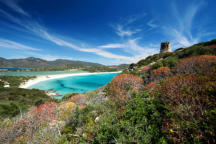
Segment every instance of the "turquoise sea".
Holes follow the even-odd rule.
[[[62,96],[68,93],[83,93],[94,90],[105,85],[113,79],[118,73],[107,73],[105,74],[92,74],[81,76],[72,76],[58,79],[54,79],[37,83],[37,84],[31,86],[28,88],[34,88],[44,90],[50,90],[60,94],[60,96],[55,97],[58,98],[62,98]]]

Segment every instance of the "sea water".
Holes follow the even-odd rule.
[[[38,83],[29,87],[30,89],[34,88],[44,90],[50,90],[60,94],[60,96],[55,97],[58,98],[62,98],[63,96],[64,95],[68,93],[83,93],[94,90],[105,85],[113,79],[118,73],[108,73],[104,74],[92,74],[80,76],[73,76],[62,78],[49,80],[41,82]]]
[[[79,73],[83,73],[86,71],[81,71],[76,70],[72,71],[48,71],[40,72],[42,71],[38,72],[14,72],[2,71],[0,72],[0,76],[38,76],[51,75],[64,74]]]

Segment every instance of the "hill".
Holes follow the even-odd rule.
[[[36,68],[41,67],[39,68],[50,67],[59,67],[63,66],[68,67],[66,66],[74,67],[91,66],[103,66],[100,64],[94,63],[81,61],[77,61],[69,60],[59,59],[52,61],[47,61],[39,58],[29,57],[30,58],[20,59],[8,59],[0,58],[0,63],[1,67],[10,68],[14,67],[17,68],[17,67],[22,68]]]
[[[36,143],[57,143],[61,144],[68,143],[138,143],[146,144],[153,143],[160,143],[164,144],[171,143],[216,143],[216,52],[216,40],[197,44],[185,49],[178,49],[171,53],[156,54],[140,61],[136,64],[132,64],[127,70],[117,76],[107,85],[94,91],[83,94],[68,94],[63,98],[61,102],[47,102],[33,109],[29,109],[28,113],[23,114],[23,117],[18,116],[6,121],[2,121],[0,132],[0,142],[3,143],[9,142],[18,143],[38,142]]]
[[[20,59],[10,59],[0,58],[0,66],[3,68],[30,68],[34,71],[38,71],[55,70],[61,70],[74,69],[78,69],[92,72],[99,71],[118,71],[123,69],[127,67],[128,65],[125,64],[117,66],[106,66],[101,64],[95,63],[90,62],[78,61],[69,60],[59,59],[52,61],[47,61],[39,58],[29,57],[30,58]]]
[[[129,69],[133,70],[135,66],[140,68],[141,66],[152,65],[154,69],[162,66],[166,66],[170,68],[174,67],[175,65],[179,60],[180,59],[193,56],[206,55],[216,55],[216,39],[213,40],[208,42],[204,42],[193,45],[187,48],[181,48],[177,49],[173,52],[162,53],[153,55],[141,60],[136,64],[131,64],[129,67]]]

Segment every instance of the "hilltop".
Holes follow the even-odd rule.
[[[85,66],[103,66],[100,64],[95,63],[80,61],[66,60],[62,59],[58,59],[53,61],[49,61],[38,58],[30,57],[22,59],[10,59],[0,58],[0,63],[1,67],[9,67],[9,68],[13,67],[18,68],[16,67],[23,68],[35,68],[54,67],[66,66],[64,67],[68,66],[67,65],[72,67]]]
[[[146,144],[153,143],[216,143],[216,78],[216,40],[200,43],[187,48],[181,48],[174,51],[150,56],[140,61],[136,64],[132,64],[122,73],[117,76],[107,85],[94,91],[83,94],[66,94],[61,101],[49,102],[31,108],[28,113],[23,113],[21,118],[20,115],[6,121],[2,121],[0,133],[0,142],[26,143],[30,142],[45,143],[56,143],[60,144],[71,143],[142,143]]]
[[[78,69],[86,71],[94,72],[97,71],[117,71],[127,67],[128,66],[127,64],[112,66],[107,66],[97,63],[88,62],[80,61],[68,60],[62,59],[58,59],[53,61],[49,61],[38,58],[30,57],[29,58],[19,59],[10,59],[0,58],[0,66],[3,68],[31,68],[31,70],[36,71],[58,70],[59,70]]]
[[[216,39],[213,40],[208,42],[204,42],[196,44],[187,48],[179,48],[177,49],[173,52],[162,53],[149,56],[146,58],[141,60],[136,64],[134,64],[134,63],[129,66],[129,71],[133,71],[140,70],[141,67],[144,66],[151,65],[153,69],[154,69],[164,66],[162,67],[167,67],[171,68],[175,67],[176,64],[180,59],[193,56],[206,55],[216,55]]]

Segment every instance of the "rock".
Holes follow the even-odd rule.
[[[10,87],[10,85],[4,85],[5,89],[6,88]]]
[[[76,134],[78,135],[82,135],[83,131],[83,129],[81,128],[76,128]]]
[[[87,134],[85,132],[84,134],[83,132],[82,137],[87,138]]]
[[[95,118],[95,123],[99,122],[100,118],[99,116]]]

